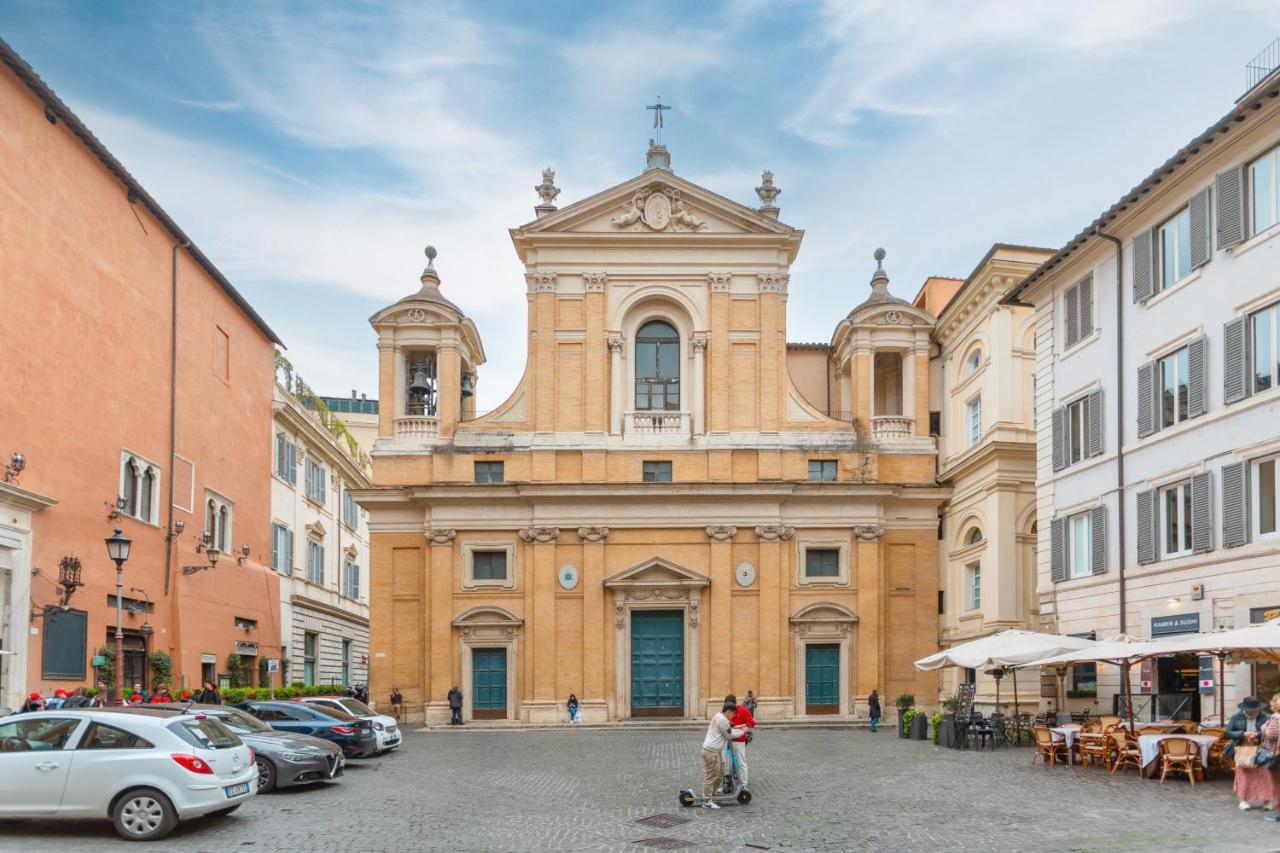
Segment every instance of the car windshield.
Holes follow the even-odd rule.
[[[241,745],[239,738],[215,718],[202,716],[183,716],[168,727],[172,732],[192,746],[205,749],[220,749],[237,747]]]
[[[350,722],[358,719],[357,717],[343,710],[315,703],[306,703],[306,707],[314,711],[329,717],[345,722]]]
[[[351,713],[360,716],[373,716],[377,713],[364,703],[358,700],[350,698],[339,700],[339,702],[342,706]]]
[[[270,733],[274,731],[270,726],[251,715],[238,709],[231,708],[223,710],[216,715],[217,720],[232,732],[240,735]]]

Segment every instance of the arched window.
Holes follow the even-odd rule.
[[[205,533],[208,537],[209,544],[214,544],[216,541],[216,504],[213,499],[209,499],[206,504],[205,521]]]
[[[138,516],[138,499],[139,483],[138,468],[134,459],[130,458],[125,465],[123,474],[122,495],[124,502],[123,511],[130,516]]]
[[[966,360],[965,368],[967,373],[972,373],[978,370],[981,364],[982,358],[982,352],[980,347],[975,347]]]
[[[152,520],[151,515],[156,478],[154,470],[148,467],[142,477],[138,501],[138,510],[136,514],[139,519],[149,522]]]
[[[680,410],[680,342],[678,333],[669,323],[659,320],[653,320],[644,324],[637,332],[635,346],[635,409],[642,411],[662,410],[675,411]]]
[[[966,535],[964,545],[969,546],[976,545],[983,541],[983,535],[981,529],[975,526],[971,528]]]
[[[221,551],[225,553],[228,551],[229,513],[228,509],[225,505],[219,508],[216,543],[216,547]]]

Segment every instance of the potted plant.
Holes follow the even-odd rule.
[[[939,737],[940,729],[945,717],[943,711],[938,711],[933,714],[929,720],[930,737],[935,744],[939,744]]]
[[[916,740],[927,740],[929,719],[927,713],[917,708],[909,708],[904,713],[904,725],[910,738]]]
[[[898,720],[899,736],[904,738],[908,736],[905,721],[905,712],[914,706],[914,695],[906,693],[900,695],[895,699],[895,704],[898,710]]]

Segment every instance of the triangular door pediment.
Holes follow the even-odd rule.
[[[655,557],[617,573],[605,579],[605,586],[611,588],[693,587],[709,586],[710,580],[705,576],[660,557]]]
[[[663,170],[650,170],[628,181],[610,188],[521,227],[518,231],[528,235],[558,233],[586,233],[620,235],[637,234],[791,234],[793,229],[752,209]]]

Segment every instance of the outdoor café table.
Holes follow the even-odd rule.
[[[1067,724],[1062,726],[1052,727],[1050,729],[1052,736],[1055,741],[1061,741],[1065,742],[1069,765],[1073,763],[1073,749],[1075,741],[1082,727],[1078,724]]]
[[[1184,721],[1163,720],[1165,721],[1147,722],[1139,722],[1135,723],[1137,729],[1152,728],[1170,730],[1195,726],[1194,722]],[[1130,728],[1128,721],[1119,724],[1126,729]]]
[[[1203,766],[1207,769],[1209,765],[1209,750],[1218,739],[1215,735],[1188,734],[1164,734],[1160,735],[1139,735],[1138,741],[1144,772],[1156,761],[1159,751],[1159,743],[1164,740],[1172,738],[1182,738],[1193,741],[1199,745],[1200,756]]]

